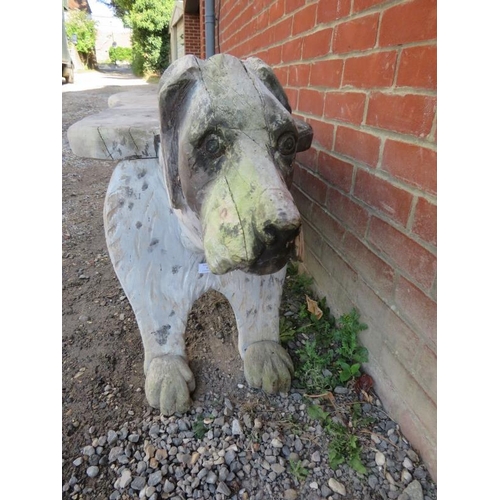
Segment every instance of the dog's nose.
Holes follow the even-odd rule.
[[[285,248],[289,242],[295,239],[299,231],[300,226],[300,222],[298,221],[290,225],[290,224],[285,228],[280,228],[274,224],[269,224],[265,226],[261,234],[261,238],[266,246],[273,246],[277,248]]]

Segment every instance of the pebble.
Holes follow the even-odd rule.
[[[234,419],[232,423],[232,435],[234,436],[243,434],[242,433],[242,431],[240,423],[238,419]]]
[[[328,487],[335,493],[337,493],[341,495],[341,496],[345,496],[346,494],[346,490],[345,486],[341,483],[332,478],[330,478],[328,482]]]
[[[421,484],[418,481],[414,480],[406,487],[402,494],[397,497],[398,500],[424,500],[423,492]]]
[[[175,485],[171,482],[168,480],[166,480],[164,485],[163,490],[164,492],[169,493],[173,492],[175,489]]]
[[[386,461],[385,456],[384,454],[378,451],[377,451],[375,455],[375,461],[378,466],[382,466],[384,465]]]
[[[333,470],[328,467],[328,444],[332,441],[327,427],[309,417],[303,395],[293,391],[288,397],[273,396],[274,409],[268,406],[248,410],[225,399],[210,398],[183,416],[164,417],[149,411],[142,421],[128,420],[107,431],[103,436],[87,435],[89,442],[72,461],[75,472],[84,463],[88,474],[98,476],[106,466],[113,480],[105,499],[112,500],[128,497],[154,500],[192,498],[196,500],[263,500],[272,499],[297,500],[303,497],[309,500],[339,500],[344,497],[360,500],[375,498],[387,500],[437,500],[435,486],[416,454],[402,438],[397,447],[391,445],[388,437],[382,439],[377,436],[398,436],[399,431],[394,424],[387,425],[388,416],[369,429],[371,441],[362,452],[362,462],[369,471],[365,476],[353,471],[345,462]],[[80,500],[77,495],[90,498],[97,493],[83,477],[78,484],[76,477],[62,485],[70,500]],[[201,437],[195,436],[194,429],[201,416],[207,432]],[[363,409],[365,416],[382,415],[375,403]],[[300,464],[306,474],[300,479],[292,473],[292,463]],[[425,493],[425,498],[420,495],[416,482]],[[114,390],[107,387],[109,394]]]
[[[123,489],[127,487],[132,481],[132,474],[130,470],[125,468],[122,472],[120,477],[118,481],[118,488]]]
[[[87,476],[88,476],[92,478],[96,477],[99,473],[99,467],[95,466],[91,466],[87,468],[86,472]]]
[[[231,492],[229,488],[224,482],[220,482],[217,487],[216,492],[221,493],[226,496],[228,496],[232,493]]]
[[[142,476],[136,476],[132,481],[131,485],[130,485],[133,490],[139,491],[143,489],[146,485],[146,480],[147,479]]]

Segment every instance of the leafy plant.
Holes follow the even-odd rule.
[[[90,68],[93,64],[95,50],[96,34],[96,22],[88,18],[86,13],[83,11],[71,11],[65,23],[67,36],[71,42],[75,34],[76,41],[75,48],[81,56],[86,66]]]
[[[362,474],[366,474],[366,468],[361,461],[361,447],[357,436],[348,432],[347,428],[342,425],[334,422],[331,427],[332,437],[328,447],[329,466],[333,469],[337,468],[341,464],[345,462],[353,469]]]
[[[335,365],[341,382],[345,383],[352,379],[361,376],[361,363],[368,361],[368,353],[367,349],[359,344],[358,336],[361,331],[367,329],[367,325],[359,322],[359,312],[354,309],[349,314],[342,315],[339,321],[339,326],[335,331],[333,337],[337,345],[335,352],[337,358]]]
[[[200,414],[196,420],[193,424],[192,429],[193,427],[193,432],[196,439],[203,439],[203,438],[208,430],[203,418]]]
[[[132,48],[127,47],[116,46],[118,47],[111,47],[109,50],[109,57],[112,63],[116,63],[118,61],[124,61],[131,62],[132,58]]]
[[[297,372],[297,376],[302,386],[309,392],[316,394],[331,390],[337,385],[337,379],[330,370],[333,365],[333,358],[334,354],[332,350],[321,352],[318,350],[316,341],[306,341],[303,349],[297,350],[299,361]]]
[[[309,473],[309,471],[304,467],[303,466],[300,460],[294,461],[296,460],[290,460],[290,471],[293,476],[300,482],[306,479]]]
[[[174,6],[176,0],[111,0],[111,4],[114,8],[117,16],[123,20],[124,24],[132,28],[132,70],[139,75],[158,73],[162,73],[169,63],[170,53],[170,36],[169,25]]]
[[[279,327],[280,328],[279,333],[281,342],[288,342],[295,339],[298,332],[290,321],[285,318],[280,318]]]

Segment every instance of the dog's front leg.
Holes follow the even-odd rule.
[[[144,367],[146,376],[145,387],[146,398],[151,406],[160,409],[161,414],[170,415],[176,412],[184,412],[188,410],[191,404],[190,394],[195,388],[195,382],[194,377],[189,367],[185,351],[184,336],[187,314],[187,308],[172,303],[172,316],[168,317],[163,321],[147,325],[140,325],[143,342],[145,357]]]
[[[286,273],[286,268],[276,273],[264,276],[251,275],[236,271],[230,274],[235,277],[222,291],[231,303],[236,319],[239,337],[238,344],[239,351],[244,363],[244,373],[248,384],[254,388],[261,388],[268,393],[285,393],[289,391],[292,377],[294,372],[292,360],[286,350],[280,345],[279,332],[279,309],[283,284]]]

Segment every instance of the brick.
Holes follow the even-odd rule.
[[[431,244],[437,245],[437,206],[429,202],[423,198],[419,198],[416,205],[414,218],[412,228],[411,227],[412,232]]]
[[[433,401],[437,401],[437,357],[435,352],[424,344],[419,350],[419,356],[416,364],[415,373],[415,377],[419,382],[421,386]]]
[[[340,246],[345,230],[332,216],[321,207],[315,203],[312,203],[310,219],[312,224],[324,238],[334,246]]]
[[[364,93],[356,92],[329,92],[325,94],[325,102],[324,117],[332,119],[357,124],[361,124],[363,118],[366,96]]]
[[[332,185],[347,193],[350,191],[352,185],[353,169],[353,165],[321,151],[320,150],[318,158],[318,173],[328,182]]]
[[[347,228],[361,236],[365,234],[369,218],[367,211],[349,197],[332,188],[328,188],[326,203],[327,210],[343,223]]]
[[[317,24],[328,23],[349,15],[350,9],[351,0],[319,0],[317,6],[318,4],[317,19]]]
[[[314,252],[320,259],[322,254],[322,250],[324,243],[322,236],[318,232],[308,221],[302,219],[302,234],[305,243],[309,248],[313,249]]]
[[[272,27],[271,32],[273,36],[272,41],[277,42],[283,41],[289,39],[291,35],[293,17],[289,17]]]
[[[413,412],[418,415],[420,421],[427,431],[436,434],[436,405],[422,389],[419,384],[409,372],[406,366],[395,356],[387,349],[382,349],[382,354],[380,362],[391,381],[394,385],[394,390]],[[398,406],[402,406],[399,402]]]
[[[285,66],[283,67],[274,68],[273,70],[275,74],[282,86],[287,86],[288,78],[288,67]]]
[[[291,191],[293,198],[302,217],[306,218],[306,219],[310,218],[310,214],[312,203],[309,199],[296,185],[297,184],[292,184]]]
[[[285,13],[287,14],[294,11],[303,6],[304,2],[304,0],[286,0],[285,8]],[[283,2],[285,1],[285,0],[279,0]]]
[[[313,141],[321,145],[324,149],[331,150],[333,147],[333,135],[335,126],[329,123],[322,121],[311,119],[306,119],[313,129]]]
[[[398,87],[405,86],[416,88],[422,88],[435,90],[437,87],[437,48],[435,44],[430,46],[416,47],[402,49],[396,84]]]
[[[296,110],[298,106],[298,99],[299,93],[298,89],[288,87],[284,90],[286,90],[286,94],[288,98],[289,104],[292,110]]]
[[[309,170],[313,171],[317,171],[317,151],[313,146],[307,150],[303,152],[298,153],[296,156],[296,161],[302,165],[308,167]]]
[[[335,152],[348,156],[369,166],[374,167],[377,165],[380,151],[380,139],[373,135],[342,126],[338,126],[335,143]]]
[[[373,245],[386,255],[394,264],[397,268],[406,273],[425,290],[429,290],[433,283],[436,273],[436,257],[431,253],[416,242],[398,230],[376,217],[372,217],[369,232],[369,239]]]
[[[302,112],[320,117],[323,115],[324,101],[324,93],[304,88],[299,89],[299,98],[298,109]]]
[[[309,64],[295,64],[289,66],[288,79],[288,85],[295,87],[308,87],[309,84],[310,66]],[[323,97],[320,98],[323,100]],[[300,95],[300,89],[299,92]],[[320,105],[323,106],[323,104]]]
[[[426,339],[436,344],[437,340],[437,309],[436,302],[425,295],[420,289],[401,276],[395,290],[395,302],[399,313],[410,322],[415,330],[421,332]]]
[[[304,261],[304,266],[308,273],[314,277],[315,283],[314,289],[318,290],[322,295],[326,297],[334,314],[339,315],[344,312],[352,310],[354,304],[350,299],[337,281],[335,276],[331,276],[318,259],[314,253],[314,249],[310,247],[306,244],[306,249]]]
[[[417,353],[420,343],[419,337],[396,315],[391,312],[388,312],[383,316],[386,321],[385,328],[385,335],[384,342],[387,346],[389,350],[407,369],[412,370],[415,364],[415,353]]]
[[[303,49],[302,56],[303,60],[323,56],[329,53],[331,44],[333,29],[331,28],[327,28],[312,34],[305,36],[303,40]]]
[[[392,140],[388,139],[385,144],[382,160],[382,168],[393,176],[421,189],[431,193],[436,193],[437,189],[437,156],[436,152],[430,149],[415,145]]]
[[[319,178],[313,175],[303,168],[299,167],[294,172],[294,181],[303,192],[318,203],[324,205],[325,203],[327,188],[326,184]]]
[[[333,36],[332,53],[344,53],[361,50],[366,50],[374,47],[376,42],[379,15],[378,13],[342,23],[336,26]]]
[[[311,4],[298,12],[294,14],[293,21],[292,36],[302,33],[311,29],[315,26],[316,22],[316,16],[317,4]]]
[[[379,42],[380,47],[390,46],[407,43],[428,40],[435,40],[437,36],[437,0],[413,0],[390,8],[383,12],[380,25]]]
[[[388,181],[377,177],[371,173],[358,169],[356,176],[354,191],[354,196],[374,208],[386,214],[399,223],[406,225],[410,211],[413,196],[406,191],[395,186]]]
[[[277,46],[277,47],[268,48],[266,58],[264,59],[266,63],[270,65],[271,66],[279,64],[282,60],[282,56],[281,55],[282,51],[282,47],[281,46]]]
[[[350,265],[359,272],[362,277],[370,284],[374,287],[381,296],[389,297],[392,293],[394,274],[394,270],[374,253],[355,236],[348,231],[345,236],[342,248]]]
[[[373,126],[402,133],[411,134],[422,138],[426,136],[430,133],[436,109],[436,98],[431,96],[417,95],[413,94],[401,95],[395,95],[380,93],[373,93],[370,98],[368,108],[366,123]]]
[[[343,66],[343,61],[339,59],[334,60],[320,61],[315,61],[311,63],[310,85],[313,86],[318,87],[339,88],[341,82]]]
[[[275,21],[280,20],[284,16],[285,10],[285,3],[283,0],[279,0],[281,1],[271,2],[269,9],[269,23],[272,25]],[[236,2],[235,5],[237,5]]]
[[[267,10],[263,12],[262,12],[256,17],[254,18],[254,22],[252,28],[253,31],[260,31],[268,27],[269,25],[269,11]]]
[[[353,5],[353,12],[355,13],[360,12],[364,10],[366,10],[372,7],[386,2],[388,0],[354,0]]]
[[[283,44],[281,54],[282,60],[285,64],[293,61],[297,61],[301,60],[302,44],[302,38],[297,38],[299,39],[292,40]]]
[[[334,244],[331,246],[327,243],[322,246],[322,261],[327,270],[344,289],[349,286],[352,282],[356,282],[358,279],[358,274],[339,254],[335,249],[336,245]],[[345,295],[345,290],[343,292]]]
[[[366,88],[387,87],[392,85],[395,73],[397,54],[394,50],[389,52],[380,52],[365,56],[350,58],[345,61],[342,86],[353,86],[359,88]]]

